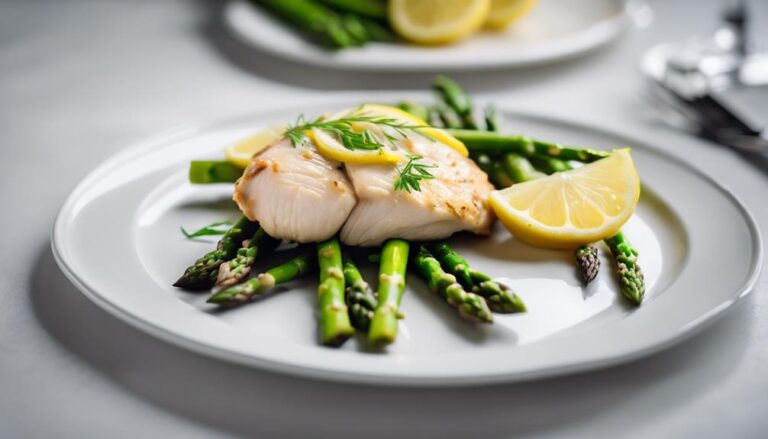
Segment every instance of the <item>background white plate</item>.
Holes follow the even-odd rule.
[[[64,272],[90,298],[110,312],[141,329],[166,340],[208,355],[283,372],[340,380],[382,384],[451,385],[520,380],[566,373],[627,361],[671,345],[720,314],[751,289],[757,277],[762,248],[759,233],[749,212],[726,190],[692,168],[634,140],[592,128],[544,118],[505,113],[506,124],[530,135],[562,142],[604,148],[630,144],[645,187],[636,214],[623,230],[640,251],[649,289],[643,307],[631,311],[619,300],[611,263],[604,259],[600,277],[587,289],[580,288],[570,253],[536,249],[526,246],[498,228],[491,238],[457,237],[457,247],[476,267],[506,280],[523,298],[531,311],[524,315],[497,316],[494,326],[479,328],[462,322],[450,308],[428,292],[420,280],[410,277],[402,308],[406,313],[397,342],[385,353],[370,353],[353,339],[341,350],[320,347],[316,341],[314,308],[315,288],[312,278],[290,285],[290,290],[238,309],[217,313],[204,303],[205,295],[183,292],[170,286],[187,265],[214,244],[188,241],[179,232],[177,226],[194,227],[225,216],[236,217],[228,186],[193,187],[185,181],[189,159],[221,157],[222,147],[261,126],[294,118],[300,111],[309,115],[346,106],[337,102],[315,108],[295,108],[158,137],[129,149],[102,164],[73,191],[56,220],[52,242],[55,256]]]
[[[376,43],[337,52],[326,50],[304,39],[292,28],[287,26],[245,0],[231,0],[223,10],[225,25],[242,41],[267,52],[302,62],[330,67],[367,70],[435,71],[439,70],[476,69],[528,65],[572,57],[600,46],[616,38],[629,26],[630,21],[625,12],[623,2],[618,0],[542,0],[532,13],[502,32],[481,32],[458,44],[444,47],[421,47],[412,45]]]

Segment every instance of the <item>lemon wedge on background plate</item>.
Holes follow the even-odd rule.
[[[495,29],[503,29],[514,21],[529,13],[533,8],[537,4],[538,0],[491,0],[491,7],[486,20],[486,26]]]
[[[389,0],[388,17],[390,23],[398,34],[404,38],[418,44],[446,44],[462,39],[479,29],[485,23],[491,4],[491,0]]]
[[[246,168],[252,160],[253,156],[274,143],[281,138],[287,128],[287,124],[275,124],[241,140],[225,148],[224,153],[226,160],[235,165],[242,168]]]
[[[616,234],[631,216],[640,197],[640,181],[628,149],[623,149],[615,152],[608,157],[576,169],[555,174],[543,178],[514,185],[506,189],[493,192],[490,197],[490,204],[502,223],[520,240],[539,247],[556,248],[574,248],[584,244],[595,242]]]

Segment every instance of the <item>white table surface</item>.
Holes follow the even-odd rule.
[[[49,247],[49,236],[56,212],[71,188],[98,163],[138,139],[180,124],[224,118],[335,90],[425,89],[433,75],[343,73],[300,66],[251,52],[228,38],[216,18],[216,1],[4,1],[0,2],[0,197],[3,201],[0,220],[0,437],[118,438],[155,437],[405,438],[590,437],[765,437],[768,419],[768,274],[764,273],[754,294],[702,333],[658,355],[611,369],[530,383],[454,390],[378,388],[313,381],[254,370],[199,356],[155,339],[124,324],[92,304],[69,283],[55,265]],[[636,65],[643,50],[658,42],[680,39],[715,26],[718,1],[653,1],[657,19],[649,30],[635,31],[606,49],[579,60],[533,69],[452,75],[475,94],[503,103],[653,138],[674,154],[685,157],[737,193],[757,217],[764,236],[768,237],[768,164],[751,163],[728,150],[686,137],[650,119]],[[754,1],[761,42],[767,42],[768,2]]]

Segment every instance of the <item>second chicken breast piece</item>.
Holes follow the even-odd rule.
[[[435,166],[429,170],[435,179],[420,180],[421,191],[395,190],[395,182],[404,163],[397,167],[390,165],[346,165],[346,170],[359,200],[341,231],[341,240],[348,245],[373,246],[394,237],[412,240],[424,240],[448,237],[455,232],[465,230],[481,234],[488,234],[493,220],[493,215],[488,206],[487,199],[493,188],[486,175],[468,158],[440,143],[418,136],[411,136],[400,141],[398,146],[403,150],[424,157],[418,162]]]
[[[321,156],[310,143],[294,148],[288,139],[283,139],[255,157],[236,184],[234,198],[244,215],[254,221],[258,221],[267,233],[273,237],[302,243],[322,241],[331,237],[340,229],[356,203],[354,191],[340,164]]]

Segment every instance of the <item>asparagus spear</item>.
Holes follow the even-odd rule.
[[[343,270],[346,287],[346,302],[349,312],[349,316],[352,324],[356,329],[367,332],[378,301],[373,291],[367,282],[363,278],[359,270],[352,260],[345,254],[343,254]]]
[[[423,120],[426,121],[429,119],[429,110],[426,106],[410,101],[402,101],[398,104],[398,108]]]
[[[351,325],[347,307],[345,303],[345,281],[343,272],[341,250],[339,240],[335,237],[317,244],[317,255],[320,272],[320,283],[318,287],[320,314],[320,334],[323,344],[331,346],[340,346],[354,333],[354,329]]]
[[[442,267],[455,276],[458,281],[465,289],[481,296],[486,300],[489,307],[495,312],[503,313],[526,312],[526,307],[522,301],[509,287],[494,280],[489,276],[471,267],[468,262],[445,241],[438,241],[429,245],[428,249],[440,263]]]
[[[321,44],[334,48],[344,48],[360,44],[359,40],[349,33],[349,23],[344,23],[337,13],[311,0],[253,0],[254,4],[267,8],[288,22],[293,24],[299,29],[317,38]]]
[[[217,277],[219,268],[222,263],[230,260],[235,257],[244,240],[253,235],[258,227],[257,223],[250,221],[247,217],[243,216],[225,233],[218,243],[216,249],[206,254],[200,258],[192,265],[187,268],[184,273],[173,285],[177,287],[194,290],[204,290],[212,287]]]
[[[397,320],[402,317],[399,307],[405,287],[405,274],[408,262],[409,242],[399,239],[390,239],[384,243],[381,253],[379,275],[378,295],[379,301],[370,324],[369,335],[369,341],[375,345],[381,345],[393,343],[397,334],[398,324]]]
[[[257,257],[274,250],[279,245],[280,240],[273,238],[267,234],[262,227],[259,227],[251,238],[245,241],[242,247],[237,250],[237,256],[231,260],[220,265],[216,282],[216,286],[222,288],[237,284],[249,274]]]
[[[608,246],[616,261],[619,280],[620,293],[632,305],[639,306],[643,299],[645,291],[644,278],[643,274],[637,262],[638,253],[626,239],[627,238],[620,232],[614,236],[604,240]]]
[[[506,173],[510,178],[512,183],[519,183],[531,180],[542,176],[533,167],[530,161],[521,155],[513,153],[507,153],[502,158],[501,165]]]
[[[309,270],[314,256],[312,252],[308,252],[272,268],[242,283],[220,290],[207,300],[212,303],[225,307],[232,307],[240,305],[248,301],[253,297],[263,295],[273,288],[277,285],[288,282],[297,278],[301,275]]]
[[[442,76],[438,76],[433,84],[434,90],[438,92],[443,102],[453,109],[461,119],[463,127],[470,130],[477,129],[478,126],[473,116],[473,104],[470,98],[461,88],[458,84],[446,77]]]
[[[450,305],[456,308],[462,318],[473,322],[492,323],[493,319],[491,312],[486,302],[481,296],[467,291],[456,281],[456,277],[442,270],[440,263],[424,246],[420,246],[418,251],[414,258],[414,264],[421,275],[427,282],[431,290],[437,293]]]
[[[488,104],[484,109],[484,119],[487,131],[494,132],[500,131],[501,124],[499,118],[496,108],[493,104]]]
[[[542,141],[519,135],[506,135],[492,132],[461,129],[447,129],[446,131],[464,143],[470,152],[475,154],[482,153],[497,154],[513,152],[526,157],[531,157],[536,155],[583,162],[592,162],[607,157],[610,153],[606,151],[573,147]]]
[[[529,158],[529,159],[535,168],[549,175],[557,172],[561,172],[573,169],[573,167],[566,161],[555,158],[535,155]]]
[[[387,16],[387,6],[385,1],[381,0],[318,0],[321,2],[332,8],[343,11],[348,12],[375,19],[386,20]]]
[[[598,256],[598,248],[590,244],[579,247],[575,252],[575,256],[582,279],[585,285],[593,281],[596,277],[599,271],[600,265],[600,260]]]
[[[454,110],[443,103],[441,102],[434,105],[435,110],[439,116],[443,126],[447,128],[462,128],[463,124],[459,117]]]
[[[227,161],[191,161],[189,171],[189,181],[193,184],[231,183],[232,183],[242,176],[243,169],[238,167]]]

